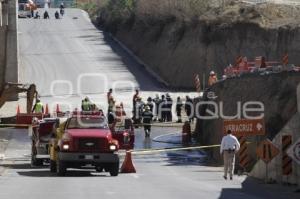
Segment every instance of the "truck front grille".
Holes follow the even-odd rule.
[[[81,151],[85,151],[89,152],[98,151],[102,149],[104,147],[105,141],[104,139],[94,138],[80,138],[78,141],[78,150]]]

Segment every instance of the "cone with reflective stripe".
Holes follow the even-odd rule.
[[[45,113],[46,115],[50,113],[49,112],[48,104],[46,104]]]
[[[20,106],[18,104],[17,109],[17,115],[20,114]]]
[[[56,109],[56,113],[60,113],[60,109],[59,104],[57,104]]]
[[[133,164],[132,159],[131,151],[126,151],[126,154],[125,159],[121,167],[121,168],[120,172],[123,173],[136,173],[136,170]]]

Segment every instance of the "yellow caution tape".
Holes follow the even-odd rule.
[[[216,148],[221,146],[219,145],[208,145],[206,146],[201,146],[185,147],[179,147],[169,148],[157,149],[141,150],[131,150],[129,151],[133,154],[142,154],[157,153],[173,151],[190,150],[195,149],[199,149]]]

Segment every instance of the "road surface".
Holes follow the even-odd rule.
[[[32,168],[29,163],[30,141],[25,130],[5,129],[0,129],[0,145],[4,147],[0,153],[0,199],[17,199],[21,198],[42,199],[62,198],[67,199],[95,198],[130,199],[136,198],[153,199],[211,198],[249,199],[264,198],[298,198],[288,189],[282,189],[281,187],[265,185],[245,176],[236,176],[233,181],[225,181],[222,177],[222,168],[202,166],[203,153],[195,151],[164,153],[145,155],[134,155],[133,159],[137,172],[136,174],[121,174],[117,177],[111,177],[105,173],[96,173],[92,171],[71,170],[66,177],[58,177],[50,173],[48,167]],[[114,95],[120,103],[121,99],[130,106],[132,94],[131,87],[139,87],[144,97],[158,93],[164,93],[168,90],[152,77],[114,42],[101,31],[94,27],[85,13],[80,10],[67,9],[65,18],[58,20],[42,20],[24,19],[19,21],[20,63],[20,77],[22,82],[36,83],[43,102],[55,104],[59,102],[69,103],[72,107],[80,104],[82,96],[88,96],[101,102],[105,99],[106,92],[109,87],[114,87],[116,91]],[[142,130],[138,129],[136,133],[136,149],[171,147],[175,145],[154,142],[150,139],[145,139]],[[153,139],[158,136],[161,140],[163,135],[179,132],[179,128],[169,128],[155,127],[151,135]],[[171,93],[172,97],[187,93]],[[118,86],[113,86],[115,82],[119,82]],[[82,77],[82,83],[77,81]]]

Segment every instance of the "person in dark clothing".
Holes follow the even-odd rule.
[[[108,124],[111,125],[114,123],[115,119],[115,114],[114,116],[113,112],[109,112],[108,114],[107,121],[108,119]]]
[[[59,12],[57,10],[55,13],[55,18],[58,19],[60,18]]]
[[[138,128],[138,124],[139,124],[141,123],[142,117],[144,106],[144,102],[143,102],[141,97],[138,97],[136,100],[134,109],[133,114],[133,118],[134,124],[137,124],[135,127]]]
[[[188,96],[186,96],[185,110],[187,117],[188,115],[189,122],[192,122],[193,116],[192,112],[193,106],[193,100]]]
[[[46,11],[44,13],[44,19],[50,19],[49,13]]]
[[[151,127],[151,123],[153,118],[153,114],[150,110],[150,107],[149,106],[145,106],[145,110],[142,115],[144,127],[145,135],[145,137],[150,137]]]
[[[167,102],[164,95],[161,96],[160,106],[159,104],[161,115],[160,123],[161,122],[165,122],[166,120],[166,114],[167,106]]]
[[[35,15],[34,19],[40,19],[40,17],[39,12],[36,12]]]
[[[183,104],[180,97],[177,98],[176,106],[176,110],[177,118],[178,118],[177,123],[181,123],[182,121],[181,113],[183,105]]]
[[[166,108],[167,108],[166,113],[166,120],[167,122],[171,122],[172,120],[172,109],[173,101],[169,94],[167,92],[166,97],[166,103],[167,101]]]
[[[149,97],[148,96],[146,105],[149,106],[151,112],[153,113],[153,109],[154,105],[153,104],[152,99],[153,98]]]

